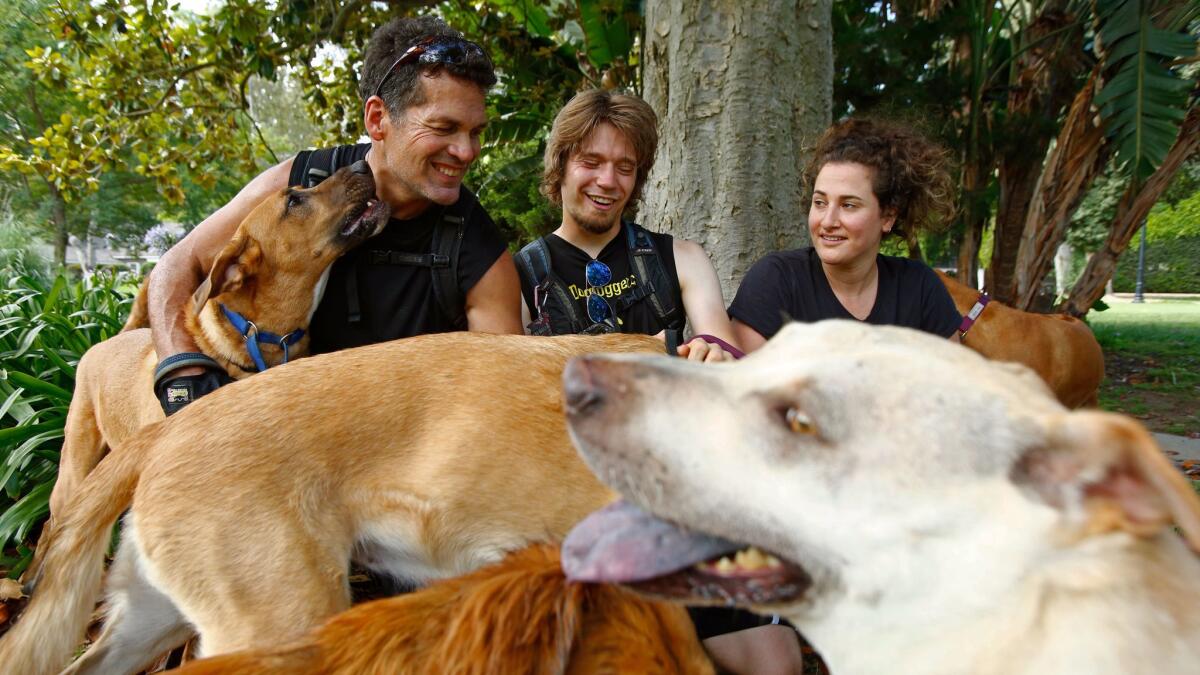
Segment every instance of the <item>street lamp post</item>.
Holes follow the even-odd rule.
[[[1144,303],[1144,273],[1147,230],[1147,226],[1144,220],[1141,229],[1138,259],[1137,275],[1133,303]]]

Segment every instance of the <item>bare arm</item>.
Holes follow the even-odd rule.
[[[766,338],[756,330],[748,325],[736,319],[732,319],[732,326],[734,333],[738,340],[737,344],[747,353],[757,350],[766,342]]]
[[[712,335],[722,339],[736,347],[741,347],[727,315],[719,281],[712,263],[700,245],[690,241],[674,239],[674,254],[685,311],[691,323],[694,333]],[[696,339],[680,347],[680,355],[693,360],[716,361],[732,358],[717,346]]]
[[[190,297],[206,276],[217,255],[229,241],[244,218],[267,196],[287,186],[291,163],[290,159],[263,172],[249,183],[230,201],[198,225],[182,240],[165,253],[150,275],[147,300],[147,308],[156,353],[160,360],[173,354],[198,351],[198,347],[187,332],[184,320],[185,312],[190,311]],[[180,375],[199,374],[203,370],[197,366],[176,371]]]
[[[519,277],[511,256],[507,251],[502,253],[479,281],[468,291],[466,299],[466,311],[469,330],[482,332],[512,334],[523,334],[524,330],[521,321],[523,302],[521,296]]]

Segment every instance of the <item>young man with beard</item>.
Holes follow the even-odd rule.
[[[595,89],[577,94],[557,115],[547,142],[541,192],[563,210],[560,228],[525,247],[516,257],[521,280],[523,318],[531,334],[628,332],[662,335],[670,348],[677,343],[686,319],[690,319],[694,333],[715,336],[736,347],[715,270],[703,249],[696,243],[649,231],[621,218],[626,209],[637,202],[654,161],[657,144],[656,115],[640,98]],[[724,673],[798,673],[803,660],[794,630],[746,612],[705,608],[692,611],[706,650]],[[675,348],[679,354],[698,361],[721,361],[732,357],[727,351],[698,337]]]
[[[657,142],[656,117],[649,105],[637,98],[600,89],[578,93],[557,115],[547,144],[541,192],[563,210],[560,228],[524,248],[517,257],[522,289],[522,310],[528,333],[545,335],[556,334],[622,332],[661,335],[669,347],[694,360],[720,361],[730,356],[718,345],[698,338],[683,344],[680,338],[686,320],[690,319],[694,333],[711,335],[733,344],[733,335],[714,267],[699,244],[650,231],[621,217],[640,198],[645,179],[654,161]]]
[[[185,356],[160,366],[155,385],[167,415],[229,380],[216,363],[170,367],[204,361],[182,325],[189,299],[240,222],[266,196],[291,186],[310,187],[342,167],[363,159],[373,172],[377,197],[390,206],[392,217],[384,231],[335,263],[310,325],[311,352],[319,353],[415,335],[461,329],[501,333],[521,333],[518,277],[502,235],[471,192],[461,185],[462,177],[480,152],[480,135],[486,125],[485,94],[496,81],[492,63],[483,50],[437,18],[395,19],[376,31],[367,50],[359,84],[368,143],[304,152],[263,172],[164,255],[149,279],[148,310],[158,357]],[[169,385],[194,392],[185,401],[168,402],[163,393]]]

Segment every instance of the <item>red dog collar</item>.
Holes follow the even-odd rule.
[[[968,331],[972,327],[987,305],[990,301],[990,296],[985,292],[981,292],[977,301],[968,313],[964,317],[958,329],[960,340],[965,339]]]

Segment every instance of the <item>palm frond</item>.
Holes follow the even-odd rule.
[[[1117,164],[1137,181],[1145,180],[1160,165],[1174,142],[1187,111],[1189,94],[1194,84],[1183,78],[1168,65],[1174,60],[1196,54],[1196,38],[1187,33],[1161,29],[1153,23],[1151,4],[1143,0],[1097,0],[1098,37],[1097,47],[1104,64],[1105,84],[1094,100],[1100,110],[1107,137],[1114,146]]]

